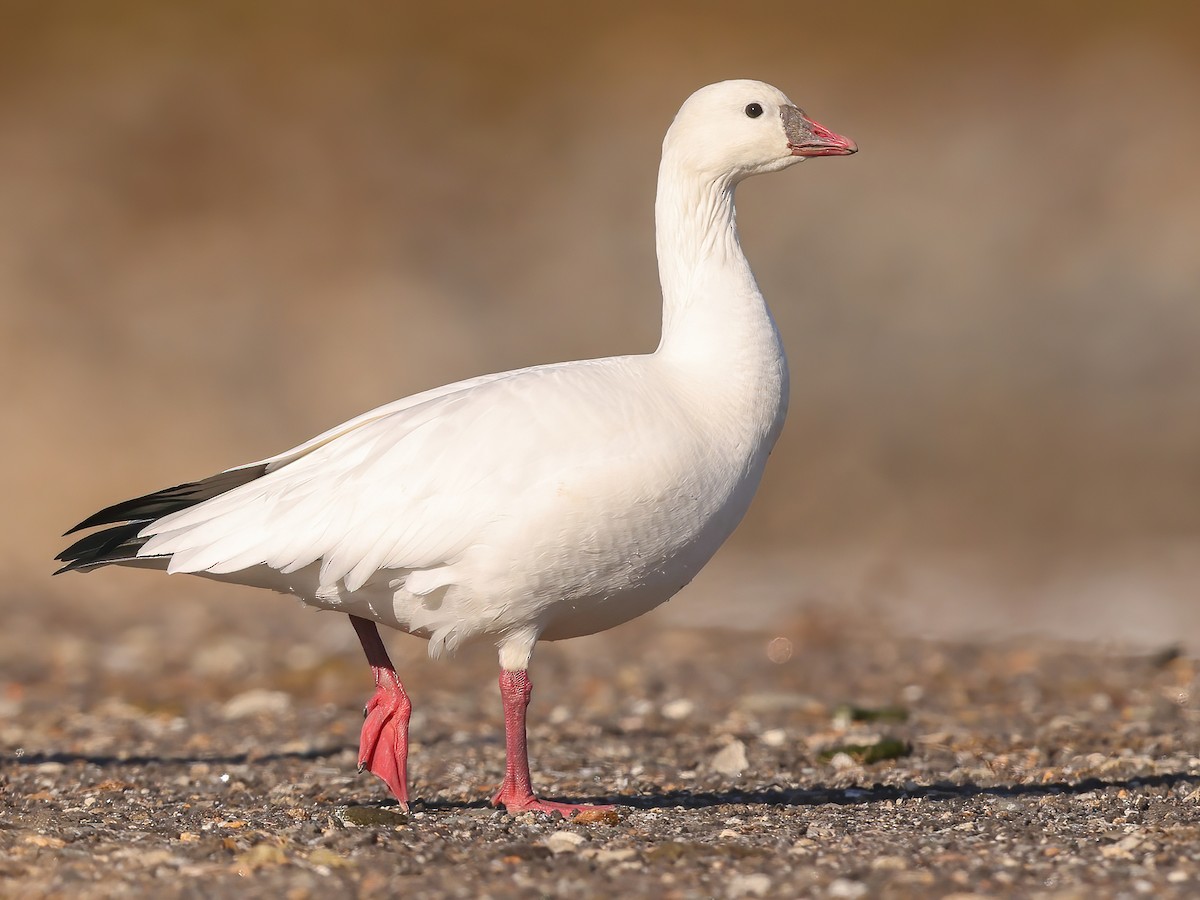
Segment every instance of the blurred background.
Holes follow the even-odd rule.
[[[1072,638],[1196,643],[1200,630],[1200,8],[1195,3],[681,3],[255,3],[3,3],[0,36],[0,367],[3,377],[1,604],[10,623],[43,608],[78,624],[211,604],[229,618],[304,617],[274,596],[127,570],[49,579],[62,531],[102,505],[272,454],[377,404],[457,378],[540,362],[653,350],[660,322],[651,212],[660,140],[677,107],[696,86],[731,77],[764,78],[862,149],[853,159],[818,160],[739,190],[742,239],[789,347],[793,381],[790,419],[749,519],[707,573],[657,617],[713,623],[771,626],[805,608],[858,606],[893,629],[951,636],[1043,631]]]

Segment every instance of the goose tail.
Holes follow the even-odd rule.
[[[138,552],[148,539],[139,535],[150,524],[167,515],[199,504],[257,479],[266,473],[268,464],[263,463],[229,470],[198,481],[178,485],[109,506],[90,516],[66,532],[64,536],[101,526],[110,526],[83,537],[58,554],[55,560],[66,563],[53,574],[71,571],[85,571],[111,564],[137,565],[165,569],[168,556],[139,556]]]

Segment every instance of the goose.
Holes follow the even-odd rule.
[[[467,379],[383,405],[276,456],[108,506],[66,533],[98,528],[60,553],[61,572],[119,565],[185,573],[292,594],[313,607],[348,614],[375,679],[359,741],[359,766],[381,778],[406,810],[410,702],[377,629],[380,624],[427,639],[433,658],[476,639],[494,641],[498,651],[506,743],[506,771],[491,803],[510,812],[574,813],[598,807],[540,799],[532,788],[526,738],[526,711],[533,691],[528,669],[535,643],[588,635],[622,624],[664,603],[692,580],[744,517],[785,419],[789,374],[779,332],[744,255],[735,221],[734,188],[748,176],[781,170],[808,158],[854,154],[856,143],[817,124],[776,88],[756,80],[731,80],[700,88],[684,102],[663,140],[655,209],[656,239],[663,307],[661,340],[655,352],[542,365]]]

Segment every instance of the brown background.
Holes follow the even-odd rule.
[[[823,3],[405,4],[165,3],[5,4],[0,39],[0,371],[3,381],[1,605],[10,616],[43,599],[89,614],[198,597],[252,614],[293,608],[198,582],[123,571],[48,580],[61,531],[103,504],[274,453],[371,406],[449,380],[510,366],[653,349],[659,318],[651,213],[659,141],[677,106],[698,85],[733,76],[773,81],[821,122],[858,140],[858,157],[813,162],[739,192],[744,243],[790,348],[793,410],[756,507],[719,562],[671,610],[728,621],[727,598],[761,625],[810,604],[860,603],[915,631],[1048,630],[1098,638],[1194,639],[1200,626],[1200,297],[1200,14],[1193,3]]]

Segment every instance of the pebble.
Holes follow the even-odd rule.
[[[282,865],[287,862],[287,857],[283,848],[267,843],[259,843],[236,857],[235,864],[239,871],[251,871],[265,867]]]
[[[216,678],[232,679],[249,667],[250,660],[242,646],[233,640],[225,640],[208,646],[197,649],[190,662],[191,671],[202,678]]]
[[[765,731],[760,735],[760,740],[766,745],[770,747],[776,748],[784,746],[787,741],[787,732],[783,729],[778,728]]]
[[[745,743],[739,740],[734,740],[728,744],[715,754],[710,761],[710,768],[717,772],[731,777],[741,775],[748,767],[748,762]]]
[[[829,761],[830,765],[836,770],[844,770],[854,768],[858,765],[850,755],[844,752],[838,752],[831,757]]]
[[[402,812],[374,806],[349,806],[338,812],[338,816],[345,825],[368,827],[378,827],[393,828],[408,823],[408,816]]]
[[[669,702],[663,705],[661,709],[661,713],[664,718],[677,721],[685,719],[692,715],[695,710],[695,705],[693,701],[685,698],[681,698]]]
[[[555,855],[575,851],[586,840],[583,836],[575,832],[563,830],[554,832],[546,837],[542,843]]]
[[[573,816],[571,821],[577,825],[593,824],[616,825],[620,823],[620,816],[616,809],[589,809],[580,811]]]
[[[635,859],[637,855],[637,850],[630,848],[619,848],[615,849],[602,849],[595,852],[592,857],[597,864],[604,865],[612,865],[627,862]]]
[[[762,692],[744,695],[738,702],[738,707],[746,712],[759,713],[775,713],[787,711],[799,711],[809,713],[818,713],[824,711],[824,705],[810,696],[796,693],[774,692]]]
[[[233,720],[262,715],[277,715],[288,711],[292,705],[292,698],[284,692],[259,689],[253,689],[234,696],[222,706],[222,715],[227,719]]]
[[[772,880],[768,875],[760,873],[735,875],[727,884],[726,895],[733,900],[744,897],[761,897],[766,895],[772,886]]]
[[[868,889],[866,885],[860,882],[839,877],[830,883],[827,890],[827,896],[841,900],[856,900],[866,895]]]

